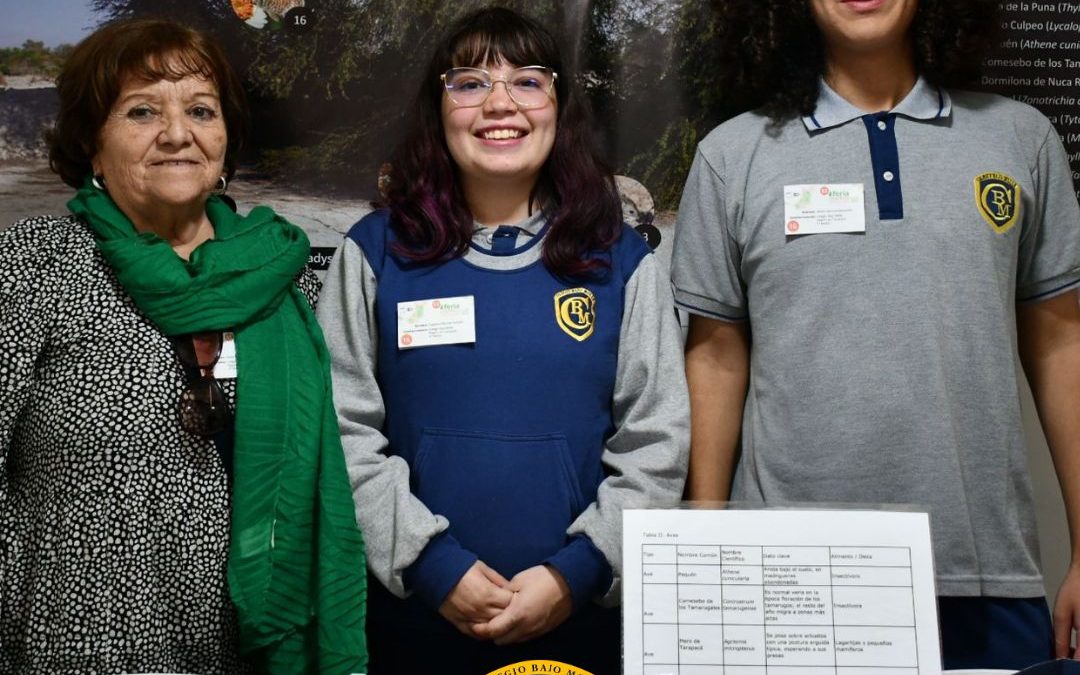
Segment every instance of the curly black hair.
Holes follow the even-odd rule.
[[[713,0],[717,38],[718,78],[730,112],[761,108],[775,121],[813,113],[818,95],[818,80],[825,68],[824,47],[821,34],[812,17],[809,0]],[[984,54],[999,41],[1000,29],[998,0],[920,0],[911,30],[917,71],[932,84],[945,87],[961,87],[975,83]]]

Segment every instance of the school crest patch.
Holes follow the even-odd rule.
[[[1021,202],[1021,189],[1019,184],[1008,175],[995,172],[986,172],[975,177],[974,186],[976,205],[980,214],[996,233],[1003,234],[1013,227],[1018,219]]]
[[[492,671],[486,675],[527,675],[537,673],[546,673],[568,675],[593,675],[590,672],[570,664],[559,661],[545,660],[531,660],[510,664]]]
[[[580,342],[585,340],[593,334],[595,319],[596,300],[594,294],[586,288],[578,287],[557,292],[554,296],[554,308],[557,325],[569,336]]]

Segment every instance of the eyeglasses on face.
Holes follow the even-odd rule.
[[[223,336],[220,331],[177,336],[172,339],[178,357],[186,372],[194,372],[198,375],[189,379],[181,393],[178,410],[181,427],[186,431],[195,435],[207,437],[225,430],[231,422],[231,416],[223,389],[213,374],[213,369],[221,355]]]
[[[551,101],[552,91],[558,75],[551,69],[543,66],[528,66],[515,69],[502,78],[495,78],[485,69],[469,67],[450,68],[441,77],[448,96],[453,103],[459,107],[475,107],[483,105],[492,92],[496,83],[502,82],[509,96],[519,108],[530,109],[543,107]]]

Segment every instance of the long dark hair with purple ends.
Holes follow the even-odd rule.
[[[505,62],[516,66],[543,65],[556,71],[557,124],[554,145],[541,170],[529,202],[540,204],[550,225],[542,255],[546,267],[559,276],[578,277],[604,271],[610,265],[602,253],[612,246],[621,233],[621,203],[611,174],[595,146],[591,114],[572,74],[565,71],[555,39],[540,24],[511,10],[493,7],[472,12],[455,23],[433,55],[414,103],[408,134],[393,157],[384,194],[398,240],[394,253],[418,263],[433,263],[464,254],[473,235],[474,221],[457,177],[457,168],[447,148],[442,125],[441,107],[444,90],[440,77],[448,68]]]

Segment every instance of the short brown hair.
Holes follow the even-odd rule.
[[[227,133],[227,142],[224,166],[227,177],[231,178],[235,171],[237,155],[248,133],[249,111],[241,84],[220,47],[209,36],[179,23],[160,19],[126,19],[106,25],[79,43],[65,61],[57,82],[59,108],[54,127],[47,135],[50,166],[66,184],[78,188],[92,172],[91,160],[97,153],[98,135],[126,79],[132,77],[152,82],[164,79],[175,81],[191,75],[202,76],[217,86]]]

